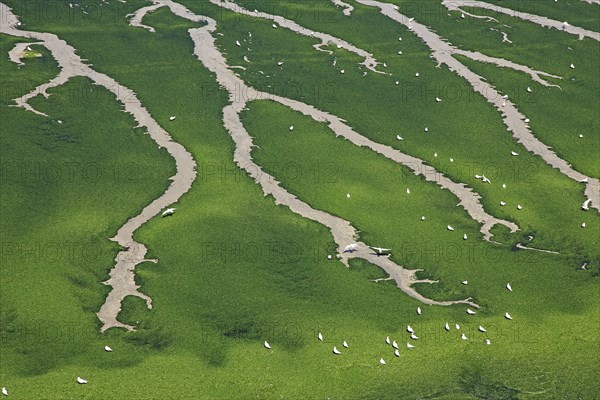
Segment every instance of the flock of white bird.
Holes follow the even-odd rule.
[[[392,339],[391,339],[389,335],[385,337],[385,343],[393,348],[393,353],[395,357],[400,357],[400,347],[397,341]],[[416,341],[420,339],[416,334],[414,329],[411,325],[407,325],[406,330],[409,335],[411,341]],[[337,345],[333,345],[332,352],[336,356],[344,354],[339,350]],[[417,346],[409,341],[408,340],[405,345],[408,350],[413,349]],[[481,325],[479,325],[477,330],[481,333],[487,333],[487,329]],[[446,322],[443,329],[448,332],[452,330],[449,322]],[[460,339],[464,341],[469,340],[465,332],[461,332]],[[272,348],[269,342],[266,339],[263,344],[266,349],[271,350]],[[320,331],[317,336],[318,341],[323,342],[324,338],[323,334]],[[468,307],[466,311],[468,315],[474,315],[477,313]],[[349,348],[348,342],[344,339],[341,346],[345,349]],[[417,315],[422,315],[423,311],[419,305],[416,310]],[[454,325],[455,330],[460,331],[462,327],[456,322]],[[386,365],[385,358],[381,357],[379,361],[380,365]],[[511,284],[507,282],[506,289],[512,292],[513,290]],[[485,337],[484,341],[486,345],[491,345],[491,340]],[[508,320],[512,320],[511,316],[507,311],[504,316]],[[468,281],[461,282],[466,285]]]
[[[400,358],[400,347],[396,340],[392,340],[388,334],[385,339],[385,343],[392,346],[394,355]],[[406,330],[409,335],[411,341],[419,340],[419,338],[416,334],[414,329],[411,325],[407,325]],[[369,246],[378,255],[389,255],[390,249]],[[351,244],[345,247],[344,252],[351,252],[359,250],[357,244]],[[339,350],[337,345],[334,345],[332,351],[333,355],[343,355],[342,351]],[[415,348],[416,345],[407,340],[406,347],[408,350]],[[477,330],[481,333],[488,333],[487,329],[483,326],[479,325]],[[423,314],[423,310],[419,305],[416,309],[416,313],[419,317]],[[466,313],[472,316],[476,314],[477,312],[467,307]],[[264,348],[271,350],[272,348],[269,342],[265,339],[264,344]],[[505,312],[504,317],[507,321],[513,319],[509,312]],[[450,332],[451,328],[449,322],[446,322],[444,326],[445,331]],[[320,331],[317,336],[318,341],[323,342],[324,338],[323,334]],[[462,332],[461,333],[460,339],[464,341],[468,340],[466,333]],[[513,290],[511,283],[507,283],[505,287],[508,291],[512,292]],[[342,346],[346,350],[349,346],[346,340],[342,340]],[[379,361],[380,365],[386,365],[385,358],[381,357]],[[455,322],[454,326],[457,331],[461,330],[461,325]],[[491,345],[491,340],[485,337],[484,341],[486,345]],[[466,285],[470,282],[463,280],[461,284]],[[448,230],[452,230],[452,227],[448,226]]]

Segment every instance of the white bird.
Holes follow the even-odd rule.
[[[80,384],[87,384],[88,382],[88,381],[78,376],[77,379],[77,383]]]
[[[524,121],[525,123],[529,123],[530,121],[529,117],[528,119],[527,117]]]
[[[398,346],[396,341],[393,341],[392,343],[392,347],[396,349],[398,349]]]
[[[511,151],[511,155],[514,156],[518,156],[518,153],[514,151]]]
[[[500,201],[500,205],[503,206],[507,205],[506,204],[506,202],[502,201]]]
[[[488,339],[485,340],[486,344],[486,345],[490,345],[491,343],[492,342]]]
[[[441,98],[437,97],[435,99],[436,102],[441,102],[442,101]]]
[[[564,29],[568,27],[569,26],[568,22],[564,21],[566,22],[563,22],[562,27]]]
[[[249,63],[250,62],[247,56],[244,56],[243,58],[245,62]]]
[[[578,134],[580,135],[577,137],[582,138],[584,137],[583,134]]]
[[[461,19],[465,19],[465,17],[464,13],[461,13]]]
[[[9,394],[7,389],[5,388],[7,387],[2,387],[2,393],[4,396],[8,396]]]
[[[586,223],[585,222],[581,224],[581,228],[585,228],[586,227]]]
[[[476,312],[472,310],[469,308],[466,310],[467,314],[472,315],[476,314]]]
[[[581,183],[587,183],[588,182],[588,178],[587,177],[579,181]]]
[[[444,328],[446,331],[450,331],[450,328],[448,323],[447,321],[444,327]]]
[[[293,125],[289,127],[289,130],[292,131],[294,130],[294,126]]]
[[[407,348],[411,349],[414,348],[414,345],[411,344],[407,342]]]
[[[582,207],[581,205],[582,210],[587,211],[589,210],[589,206],[591,202],[591,199],[587,199],[582,205]]]
[[[399,81],[395,81],[395,84],[398,85],[399,85],[400,82]]]
[[[438,157],[438,153],[436,153],[438,152],[434,153],[434,157]]]
[[[381,255],[387,253],[391,251],[391,249],[389,249],[378,247],[368,246],[375,251],[377,255]]]
[[[424,216],[422,216],[421,219],[423,221],[425,221],[426,217]]]
[[[403,139],[399,134],[398,136],[397,134],[396,139],[399,141],[403,140]]]
[[[487,332],[487,331],[484,327],[480,325],[478,329],[480,332],[485,332],[483,333]]]
[[[449,158],[450,162],[454,162],[454,159],[453,158]]]
[[[347,245],[344,249],[344,252],[352,252],[357,250],[358,248],[357,244],[353,244],[355,243]]]
[[[340,74],[344,74],[345,72],[343,68],[340,72],[342,73]]]
[[[398,349],[396,349],[395,351],[394,349],[394,354],[396,357],[400,357],[400,354]]]
[[[488,178],[484,176],[482,176],[482,180],[484,183],[488,183],[491,184],[491,180]]]
[[[398,51],[398,54],[401,55],[404,53],[402,51]]]
[[[400,37],[397,39],[400,41],[402,41],[402,38]]]
[[[462,332],[461,339],[463,340],[467,340],[467,336],[463,333]]]
[[[477,179],[481,179],[482,177],[482,175],[480,175],[476,174],[475,177]]]
[[[415,75],[415,77],[419,77],[420,74],[417,72]]]
[[[111,347],[107,346],[105,346],[104,349],[106,352],[113,352],[113,349]]]
[[[264,347],[268,349],[271,349],[271,345],[267,342],[269,341],[264,341]]]
[[[463,280],[462,283],[463,285],[467,285],[468,283],[468,281],[467,280]]]
[[[236,40],[235,44],[239,47],[241,46],[240,42]]]
[[[350,198],[350,193],[347,193],[346,196],[348,198]]]
[[[335,345],[333,348],[333,352],[335,355],[339,355],[342,354],[337,348]]]
[[[414,17],[410,17],[412,18],[409,18],[409,22],[410,22],[414,21]]]
[[[319,341],[323,341],[323,337],[322,333],[319,332],[318,335],[318,339]]]
[[[176,118],[176,116],[171,116],[169,119],[170,121],[174,121]]]
[[[345,341],[343,341],[343,346],[344,348],[348,348],[348,343]]]
[[[283,65],[283,61],[280,61],[276,64],[279,66]]]
[[[389,336],[386,336],[385,342],[388,344],[390,344],[390,340]]]
[[[277,28],[277,26],[274,22],[272,25],[273,28]]]
[[[512,319],[511,315],[507,312],[505,314],[505,318],[509,320],[513,320]]]
[[[379,362],[380,362],[381,365],[386,365],[386,363],[384,359],[382,357]]]
[[[456,330],[460,330],[460,325],[459,324],[455,324],[455,328]]]
[[[463,236],[463,240],[467,240],[468,238],[466,232]]]
[[[454,228],[452,226],[448,225],[447,228],[448,231],[454,231]]]
[[[418,337],[413,333],[410,334],[411,339],[416,340],[418,340]]]
[[[162,213],[162,217],[168,216],[169,215],[173,215],[176,209],[177,208],[169,208]]]
[[[570,66],[571,69],[575,69],[575,67],[573,63],[571,63]]]
[[[521,210],[522,209],[522,205],[518,204],[517,207],[518,210]]]
[[[418,315],[421,315],[422,313],[422,311],[420,307],[417,307],[416,311]]]
[[[506,289],[512,292],[513,291],[510,283],[507,283],[506,285]]]
[[[530,93],[532,92],[532,89],[529,87],[527,87],[526,91]]]
[[[407,325],[407,332],[412,333],[414,333],[414,329],[409,325]]]
[[[333,258],[332,255],[328,255],[327,258],[329,260],[331,260]]]
[[[428,127],[425,127],[424,130],[426,132],[428,132]]]
[[[411,193],[409,188],[407,188],[406,191],[407,194],[410,194]]]
[[[506,189],[506,184],[502,184],[502,188],[505,189]]]

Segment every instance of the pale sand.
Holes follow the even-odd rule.
[[[42,44],[44,43],[38,42],[30,42],[28,43],[17,43],[8,53],[10,61],[20,66],[25,64],[21,61],[24,53],[29,46]]]
[[[541,16],[510,9],[481,1],[467,0],[443,0],[442,3],[448,10],[461,12],[468,14],[460,7],[472,7],[486,9],[513,17],[525,20],[539,25],[545,27],[552,28],[578,36],[581,41],[585,36],[594,40],[600,41],[600,33],[570,25],[563,27],[563,22],[554,20]],[[468,15],[474,16],[472,13]],[[486,17],[493,19],[492,17]]]
[[[166,192],[149,205],[137,216],[130,219],[118,231],[115,237],[111,239],[127,249],[118,253],[115,266],[110,272],[110,279],[104,283],[113,288],[97,315],[103,323],[102,331],[112,327],[122,327],[132,331],[134,327],[118,322],[117,317],[124,297],[130,295],[140,297],[146,301],[149,309],[152,305],[151,299],[138,291],[139,287],[135,284],[134,277],[135,266],[144,261],[154,261],[143,259],[147,251],[145,246],[134,241],[132,236],[136,230],[147,221],[161,212],[161,210],[179,200],[181,196],[189,190],[196,176],[196,165],[190,153],[178,143],[172,141],[170,136],[152,117],[141,103],[133,91],[121,85],[113,79],[92,69],[75,53],[75,49],[53,34],[22,31],[17,28],[18,19],[6,5],[0,2],[0,13],[2,17],[0,32],[13,36],[37,39],[50,51],[58,63],[61,70],[58,76],[46,84],[42,85],[16,101],[21,106],[30,111],[43,115],[29,105],[27,101],[40,93],[48,97],[47,90],[65,83],[68,79],[78,76],[87,77],[97,84],[111,91],[124,106],[126,112],[132,114],[139,126],[147,129],[149,135],[160,147],[164,147],[176,161],[177,173],[169,179],[172,181]]]
[[[251,156],[253,145],[252,139],[241,122],[239,115],[249,101],[238,94],[251,92],[256,95],[251,98],[269,98],[269,94],[256,91],[250,88],[228,67],[225,59],[218,49],[212,34],[216,28],[216,21],[207,17],[195,16],[183,6],[170,0],[156,0],[161,4],[168,6],[175,15],[195,21],[203,20],[207,22],[207,26],[188,30],[195,44],[195,53],[198,58],[216,77],[221,86],[229,91],[231,104],[222,109],[224,125],[229,132],[236,145],[234,153],[234,160],[238,166],[247,172],[260,186],[265,196],[272,195],[277,205],[285,205],[293,212],[324,225],[331,231],[334,240],[338,246],[339,258],[348,267],[348,259],[355,257],[364,259],[386,271],[401,290],[410,296],[426,304],[437,305],[466,304],[479,307],[469,299],[454,301],[437,301],[425,298],[411,286],[417,283],[434,283],[434,281],[416,279],[416,272],[421,270],[408,270],[396,264],[387,257],[377,255],[364,243],[357,241],[358,231],[347,221],[311,207],[283,189],[275,178],[265,173],[253,160]],[[313,108],[297,102],[295,105],[305,114],[313,116]],[[358,251],[351,253],[343,253],[343,248],[352,243],[357,243]]]
[[[488,100],[502,115],[504,123],[515,139],[529,151],[541,157],[546,163],[555,168],[568,177],[578,182],[587,179],[584,195],[590,199],[593,207],[600,210],[600,181],[595,178],[589,177],[573,169],[569,163],[559,157],[546,145],[535,137],[525,122],[526,117],[518,111],[514,104],[509,100],[504,100],[498,91],[481,77],[470,70],[463,64],[453,57],[454,54],[459,54],[476,61],[490,63],[503,67],[515,69],[529,74],[533,80],[546,86],[553,86],[543,80],[540,76],[556,77],[555,76],[528,68],[503,59],[494,58],[476,52],[461,50],[455,47],[424,25],[414,21],[410,22],[407,17],[399,13],[395,5],[372,0],[355,0],[361,4],[378,8],[382,14],[396,21],[410,29],[431,49],[433,58],[438,62],[438,66],[444,64],[451,70],[469,82],[475,91]]]
[[[229,0],[209,0],[215,5],[235,12],[254,17],[271,20],[281,27],[286,28],[294,32],[304,36],[313,37],[319,39],[322,43],[314,45],[317,50],[326,51],[320,48],[330,43],[353,53],[364,59],[361,65],[363,65],[373,72],[384,74],[385,73],[376,69],[377,65],[381,64],[376,60],[372,54],[351,44],[346,41],[325,33],[313,31],[299,25],[295,22],[280,16],[272,15],[267,13],[250,11]]]
[[[466,210],[473,219],[482,224],[481,232],[486,240],[490,240],[491,236],[490,230],[494,225],[499,224],[505,225],[513,232],[518,231],[518,226],[513,223],[493,217],[485,212],[480,202],[480,196],[464,185],[452,181],[441,174],[432,167],[425,164],[422,160],[402,153],[394,148],[374,142],[355,132],[338,117],[319,110],[307,104],[282,97],[258,92],[248,87],[238,78],[235,82],[228,82],[234,87],[241,85],[249,90],[252,90],[257,98],[274,100],[306,115],[320,122],[326,122],[336,135],[341,136],[359,146],[365,146],[382,155],[398,163],[408,167],[417,175],[423,175],[427,181],[431,181],[450,191],[459,198],[461,206]],[[229,1],[220,3],[216,0],[210,0],[215,4],[225,6],[230,10],[237,11],[254,16],[268,15],[269,14],[251,12]],[[285,20],[284,26],[296,32],[311,32],[290,21]],[[327,34],[327,40],[337,44],[344,44],[344,42]],[[532,71],[532,77],[537,77],[537,72]],[[270,15],[268,19],[274,19]]]
[[[341,0],[331,0],[333,4],[337,6],[337,7],[341,7],[345,9],[342,11],[345,16],[350,16],[354,8],[353,6]]]
[[[555,251],[540,249],[535,248],[531,247],[527,247],[521,244],[522,243],[517,243],[516,247],[520,249],[527,250],[535,251],[552,254],[560,254],[559,252]]]
[[[505,42],[513,44],[511,43],[513,43],[509,38],[507,33],[494,28],[490,28],[491,31],[497,32],[501,33],[502,37],[502,43],[506,43]]]
[[[155,4],[136,10],[137,11],[127,16],[130,17],[129,23],[133,26],[146,29],[153,33],[156,31],[153,27],[145,25],[142,22],[143,17],[149,12],[153,11],[163,6],[159,4],[155,3]]]

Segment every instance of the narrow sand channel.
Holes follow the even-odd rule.
[[[345,16],[350,16],[352,12],[354,9],[354,7],[348,3],[345,2],[341,0],[331,0],[334,5],[338,7],[342,7],[343,9],[343,11],[342,11]]]
[[[516,64],[506,60],[490,57],[477,52],[459,50],[424,25],[410,19],[398,12],[398,7],[392,4],[371,0],[355,0],[361,4],[378,8],[382,14],[405,26],[417,35],[432,50],[432,55],[439,65],[444,64],[451,70],[469,82],[475,91],[488,100],[502,115],[504,123],[515,139],[529,151],[541,157],[546,163],[555,168],[568,177],[578,182],[585,182],[585,196],[591,200],[592,207],[600,210],[600,181],[595,178],[589,177],[573,169],[569,163],[559,157],[546,145],[534,136],[525,121],[526,117],[520,113],[513,103],[509,99],[504,100],[498,91],[481,77],[470,70],[463,64],[453,57],[454,54],[463,55],[475,61],[491,63],[500,67],[515,68]],[[540,75],[552,76],[520,65],[521,70],[530,74],[533,79],[543,84]],[[546,82],[545,86],[552,86]]]
[[[358,146],[365,146],[378,153],[390,159],[411,169],[415,174],[424,176],[427,181],[435,182],[443,188],[451,191],[460,201],[459,205],[463,207],[473,219],[482,224],[480,230],[486,240],[490,241],[492,236],[490,230],[495,224],[501,224],[509,228],[513,233],[518,230],[518,226],[514,223],[493,217],[485,212],[480,202],[481,197],[471,189],[462,184],[456,183],[447,178],[433,168],[425,164],[422,160],[402,153],[394,148],[374,142],[355,132],[338,117],[319,110],[307,104],[275,95],[271,95],[257,91],[253,93],[257,98],[273,100],[302,113],[317,121],[327,123],[337,136],[341,136]],[[221,2],[211,0],[215,5],[223,6],[233,11],[240,11],[245,14],[249,13],[253,16],[269,15],[262,13],[250,12],[229,1]],[[307,30],[290,21],[285,20],[285,26],[292,30],[301,34]],[[540,80],[537,71],[532,71],[515,64],[515,68],[521,67],[523,71],[531,73],[533,79]],[[230,82],[233,86],[242,84],[248,91],[253,90],[247,86],[239,79],[235,82]],[[334,43],[341,45],[345,43],[337,38],[326,35]],[[275,18],[271,15],[269,19]]]
[[[337,245],[341,261],[348,267],[348,259],[354,257],[361,258],[383,269],[396,283],[401,290],[410,296],[426,304],[437,305],[466,304],[479,307],[469,299],[454,301],[437,301],[425,298],[411,286],[417,283],[434,283],[434,281],[416,279],[416,273],[420,270],[408,270],[392,262],[388,257],[376,255],[366,244],[357,241],[358,234],[355,228],[347,221],[311,207],[283,189],[273,177],[266,173],[252,160],[251,153],[254,146],[251,137],[244,127],[239,116],[247,104],[248,98],[239,96],[239,93],[254,93],[253,98],[270,98],[268,94],[255,91],[247,86],[227,65],[225,59],[218,49],[212,34],[216,29],[216,21],[210,18],[193,15],[183,6],[170,0],[156,0],[161,4],[170,8],[173,13],[179,16],[196,22],[205,21],[207,26],[188,30],[195,45],[195,53],[198,58],[211,72],[215,73],[218,82],[229,92],[231,104],[225,107],[223,111],[224,125],[229,132],[236,145],[234,153],[234,160],[239,167],[243,169],[259,184],[265,195],[273,195],[276,204],[286,206],[295,213],[324,225],[330,230]],[[343,253],[343,248],[355,242],[359,249],[352,253]],[[306,114],[312,116],[312,108],[297,102],[298,107]]]
[[[17,43],[8,53],[10,61],[20,66],[25,64],[21,61],[23,54],[29,46],[33,45],[37,45],[44,44],[41,42],[33,42],[29,43]]]
[[[239,13],[253,17],[265,19],[274,21],[280,26],[288,29],[300,35],[317,38],[323,42],[314,46],[318,50],[325,51],[320,48],[330,43],[355,54],[360,57],[364,58],[364,62],[360,63],[373,72],[384,74],[385,73],[376,69],[377,65],[381,64],[376,60],[372,54],[345,41],[329,34],[313,31],[299,25],[295,22],[280,16],[272,15],[267,13],[250,11],[229,0],[209,0],[215,5],[229,10],[234,12]]]
[[[175,175],[170,178],[172,182],[164,194],[150,204],[138,215],[127,221],[118,231],[115,237],[111,239],[126,249],[118,253],[115,259],[116,264],[110,272],[110,279],[104,283],[112,288],[97,315],[103,324],[101,332],[113,327],[121,327],[133,331],[133,327],[119,322],[117,318],[123,300],[127,295],[137,296],[145,300],[149,309],[153,306],[150,298],[138,291],[139,287],[135,284],[134,275],[135,266],[144,261],[155,261],[143,259],[147,251],[145,246],[134,241],[133,235],[136,230],[166,207],[174,203],[189,190],[196,176],[196,165],[190,153],[180,144],[172,141],[170,136],[152,117],[141,103],[133,91],[121,85],[113,79],[92,69],[75,53],[75,49],[53,34],[17,30],[18,20],[9,7],[0,2],[0,13],[2,17],[0,32],[13,36],[39,40],[52,54],[58,63],[61,70],[58,76],[46,84],[42,85],[16,101],[18,105],[30,111],[45,115],[32,108],[27,101],[41,93],[48,98],[47,90],[65,83],[71,78],[77,76],[87,77],[97,84],[111,91],[124,106],[126,111],[133,115],[140,127],[145,127],[151,137],[159,147],[164,147],[175,160],[177,171]]]
[[[552,28],[578,36],[581,41],[585,36],[594,40],[600,41],[600,33],[581,28],[576,26],[566,25],[559,21],[554,20],[541,16],[507,8],[488,3],[482,1],[466,0],[443,0],[442,3],[448,10],[462,12],[471,16],[475,16],[461,9],[461,7],[471,7],[485,9],[531,22],[539,25],[543,27]],[[482,17],[489,18],[495,20],[493,17]]]

